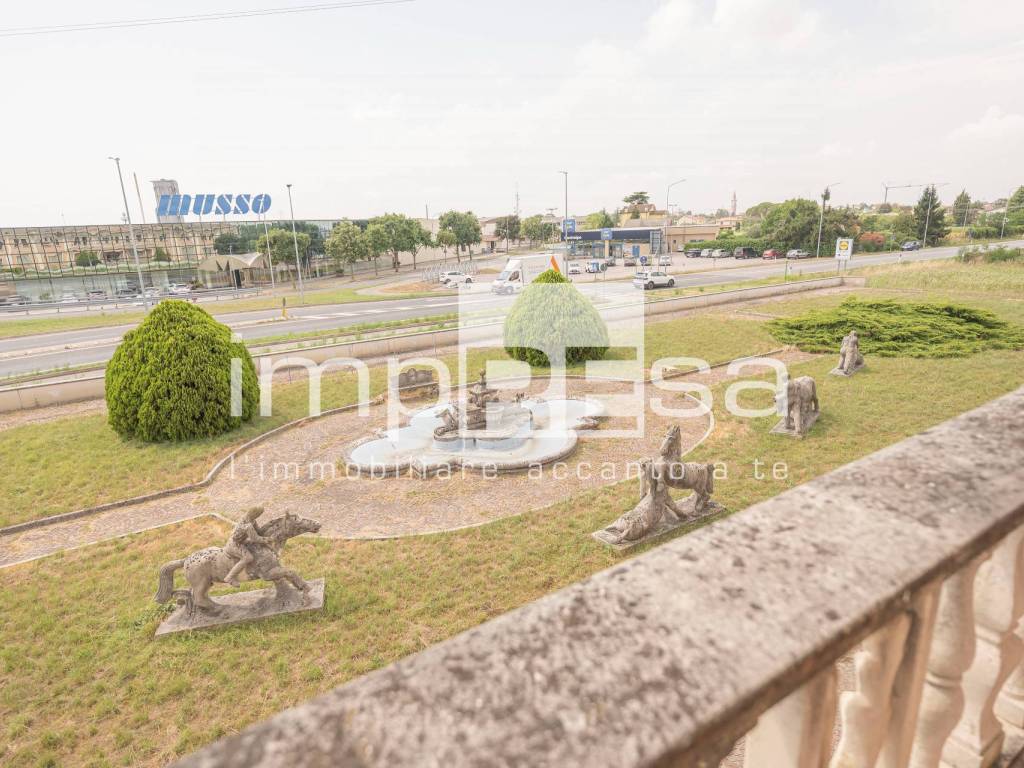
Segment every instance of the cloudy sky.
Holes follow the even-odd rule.
[[[661,205],[669,181],[688,179],[672,191],[672,204],[697,211],[726,207],[735,189],[741,210],[760,201],[814,195],[833,181],[835,203],[881,200],[883,183],[949,182],[940,192],[945,200],[965,186],[975,196],[995,199],[1024,182],[1024,2],[1017,0],[592,0],[415,0],[410,3],[250,19],[37,36],[0,37],[0,66],[4,84],[2,226],[110,222],[120,217],[120,193],[109,155],[120,154],[126,172],[137,172],[147,207],[155,206],[148,179],[176,178],[184,193],[270,192],[276,215],[287,213],[285,183],[293,182],[297,217],[365,217],[389,210],[418,216],[456,207],[494,216],[511,210],[517,185],[524,215],[563,205],[561,170],[569,170],[569,209],[574,215],[614,205],[630,190],[648,190]],[[44,0],[6,5],[0,27],[9,28],[311,4],[312,0],[90,0]],[[915,190],[892,190],[889,199],[911,201]]]

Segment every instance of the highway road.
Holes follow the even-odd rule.
[[[218,320],[226,323],[243,339],[249,340],[282,334],[332,330],[358,324],[408,319],[459,312],[460,304],[472,311],[488,311],[512,299],[491,296],[487,280],[472,284],[461,297],[445,296],[288,308],[289,320],[281,319],[280,310],[264,310],[218,315]],[[102,363],[109,359],[123,334],[134,325],[123,325],[0,339],[0,376],[22,375],[68,367]],[[773,262],[722,260],[716,263],[701,259],[702,263],[712,267],[709,271],[694,272],[667,270],[675,275],[677,287],[709,286],[762,279],[782,274],[786,266],[781,260]],[[912,252],[856,255],[850,263],[851,267],[910,261],[953,258],[959,250],[955,247],[941,247]],[[837,263],[832,259],[789,261],[790,274],[835,273]],[[593,277],[587,274],[574,278],[584,290]],[[686,260],[686,268],[692,268],[697,260]],[[675,255],[676,262],[684,257]]]

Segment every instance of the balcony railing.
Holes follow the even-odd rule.
[[[1022,390],[623,563],[215,743],[181,762],[186,766],[652,766],[716,766],[742,738],[743,765],[757,768],[986,766],[1013,759],[1024,722],[1024,679],[1019,622],[1024,611],[1024,394]],[[854,690],[837,693],[837,661],[854,652]]]

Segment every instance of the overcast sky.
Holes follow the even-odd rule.
[[[191,193],[270,192],[274,215],[287,215],[286,182],[293,182],[297,217],[367,217],[389,210],[419,216],[458,207],[493,216],[511,211],[517,184],[524,215],[563,205],[562,170],[569,170],[569,209],[574,215],[616,205],[631,190],[646,190],[663,206],[667,182],[687,178],[671,195],[682,210],[726,208],[735,189],[741,210],[761,201],[816,195],[826,183],[843,182],[832,193],[835,203],[881,200],[883,183],[950,182],[939,194],[946,201],[963,187],[986,200],[1006,195],[1024,180],[1024,3],[1020,0],[514,0],[419,0],[406,4],[240,20],[0,39],[0,70],[3,74],[3,191],[0,226],[112,222],[121,217],[120,193],[110,155],[120,155],[128,177],[137,172],[150,221],[155,203],[148,180],[167,176]],[[4,5],[3,28],[310,4],[313,0],[44,1]],[[918,191],[891,190],[890,199],[909,203]]]

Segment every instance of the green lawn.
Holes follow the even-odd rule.
[[[97,311],[60,316],[13,319],[0,322],[0,339],[27,335],[134,324],[140,322],[146,314],[142,310],[122,312],[107,312]],[[328,290],[306,292],[304,305],[316,305],[403,300],[430,297],[456,295],[451,292],[417,292],[382,295],[374,294],[361,294],[351,288],[335,288]],[[281,296],[267,296],[214,302],[206,302],[199,304],[214,316],[231,313],[281,308]],[[289,295],[287,299],[289,307],[300,306],[297,295]]]
[[[13,767],[51,765],[159,765],[286,707],[468,628],[619,561],[620,557],[592,540],[588,533],[608,523],[637,500],[635,482],[595,490],[547,509],[458,532],[385,541],[342,542],[308,538],[290,544],[286,559],[308,576],[327,576],[327,604],[324,612],[156,641],[152,634],[163,613],[152,601],[157,569],[163,563],[227,536],[227,527],[212,519],[192,521],[0,570],[0,756],[0,763]],[[803,442],[767,434],[775,419],[743,420],[725,413],[721,386],[715,389],[716,432],[690,459],[727,462],[728,477],[716,483],[716,498],[733,512],[978,405],[1024,383],[1024,353],[997,352],[956,360],[869,359],[867,369],[850,380],[826,376],[834,360],[821,357],[793,367],[793,373],[817,378],[824,415]],[[789,467],[786,480],[772,480],[771,467],[778,461]],[[754,460],[760,461],[764,480],[754,476]]]
[[[0,507],[0,527],[201,480],[215,460],[235,446],[282,423],[307,415],[308,391],[305,383],[274,386],[274,417],[257,419],[235,432],[215,438],[162,446],[121,439],[107,426],[105,415],[80,416],[0,431],[0,461],[6,469],[0,476],[0,496],[8,502]],[[646,329],[646,362],[672,355],[698,356],[716,364],[743,355],[768,351],[779,346],[758,321],[709,314],[649,324]],[[322,381],[322,406],[323,410],[355,402],[358,393],[354,373],[325,374]],[[468,367],[473,377],[485,359],[508,359],[501,349],[474,351]],[[378,366],[371,369],[371,391],[374,395],[385,388],[386,368]],[[455,357],[445,357],[445,361],[457,376]],[[621,350],[612,350],[609,358],[623,357]]]

